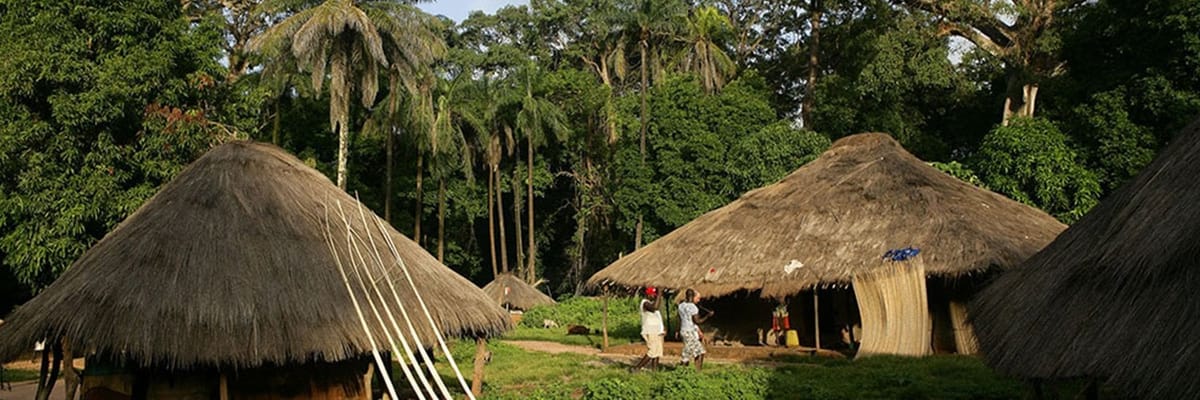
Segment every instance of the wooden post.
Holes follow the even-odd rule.
[[[603,295],[603,306],[602,329],[602,351],[607,351],[609,346],[608,329],[608,315],[609,311],[608,302],[608,293],[606,289]]]
[[[227,376],[225,372],[221,372],[219,378],[219,400],[229,400],[229,396]]]
[[[81,381],[79,371],[74,368],[74,354],[67,338],[62,338],[63,357],[65,361],[65,367],[63,371],[65,390],[65,399],[72,400],[76,398],[76,393]]]
[[[476,338],[477,349],[474,361],[474,366],[471,390],[474,396],[478,397],[481,396],[484,373],[484,365],[486,361],[487,345],[487,340],[483,338]]]
[[[813,289],[814,311],[814,340],[816,350],[821,350],[820,344],[820,340],[819,319],[819,307],[817,287],[815,285]]]

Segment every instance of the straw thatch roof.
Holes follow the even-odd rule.
[[[263,143],[237,142],[216,147],[191,165],[81,257],[53,284],[11,314],[0,331],[0,361],[11,360],[45,336],[66,335],[78,353],[120,355],[147,367],[182,368],[200,365],[256,366],[265,363],[342,360],[369,351],[369,344],[325,237],[326,204],[336,216],[336,201],[353,214],[352,230],[363,236],[370,229],[376,246],[387,248],[374,222],[364,225],[358,218],[357,202],[322,175],[282,149]],[[508,316],[478,288],[437,261],[416,244],[384,224],[442,333],[451,336],[489,336],[509,328]],[[399,265],[389,263],[390,273],[426,347],[436,341]],[[337,216],[330,226],[338,248],[345,253],[347,228]],[[364,302],[364,293],[355,286],[359,302]],[[366,210],[369,222],[379,218]],[[399,309],[387,296],[393,313]],[[377,340],[383,337],[379,329],[374,334]]]
[[[492,299],[502,306],[520,310],[527,310],[535,306],[555,304],[553,299],[515,276],[506,273],[500,275],[490,283],[483,287],[483,291]]]
[[[654,286],[675,288],[694,287],[703,293],[716,296],[743,290],[760,290],[763,297],[784,297],[816,285],[849,283],[855,275],[885,264],[879,261],[886,251],[911,246],[919,248],[927,273],[936,276],[955,276],[981,271],[993,266],[1008,267],[1023,261],[1053,239],[1065,226],[1044,212],[961,181],[922,162],[885,134],[867,133],[842,138],[818,158],[774,184],[744,194],[740,199],[702,216],[603,269],[589,280],[590,287],[610,284],[627,287]]]
[[[1129,396],[1149,398],[1196,398],[1200,393],[1200,347],[1195,338],[1200,335],[1200,272],[1200,189],[1195,182],[1200,173],[1200,119],[1187,128],[1147,167],[1097,206],[1050,245],[1018,268],[1003,274],[970,305],[981,347],[989,363],[1002,372],[1029,378],[1102,377]]]

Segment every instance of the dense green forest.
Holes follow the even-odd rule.
[[[1200,110],[1200,2],[1193,0],[707,0],[538,0],[456,22],[422,13],[411,1],[389,0],[118,0],[0,0],[0,294],[0,306],[49,284],[78,257],[206,149],[224,141],[250,139],[278,144],[321,170],[455,270],[480,284],[506,269],[532,282],[543,278],[552,296],[575,292],[590,273],[744,192],[773,182],[818,155],[839,137],[866,131],[889,132],[916,155],[950,174],[1032,205],[1070,224],[1144,165]]]

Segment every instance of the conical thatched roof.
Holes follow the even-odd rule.
[[[1200,334],[1200,233],[1200,185],[1200,119],[1185,130],[1152,163],[1026,263],[1002,275],[970,305],[981,348],[990,364],[1002,372],[1032,378],[1104,377],[1127,395],[1142,398],[1182,399],[1200,397],[1200,347],[1196,339]]]
[[[366,210],[367,226],[358,219],[358,203],[318,172],[283,150],[265,143],[239,142],[218,146],[196,161],[75,262],[55,283],[10,315],[0,331],[0,361],[10,360],[44,337],[62,334],[70,339],[77,352],[122,355],[142,365],[175,368],[208,365],[254,366],[267,363],[340,360],[367,352],[370,347],[324,234],[328,214],[336,248],[345,253],[347,228],[337,216],[336,202],[353,215],[351,228],[360,236],[372,231],[374,245],[387,249],[370,210]],[[439,327],[448,336],[494,335],[508,328],[508,316],[478,288],[437,261],[416,244],[384,224]],[[437,343],[400,267],[393,262],[387,266],[424,343]],[[365,303],[363,291],[354,286],[359,301]],[[398,306],[389,300],[391,309],[397,314]]]
[[[835,142],[826,153],[774,184],[746,193],[740,199],[704,215],[605,268],[590,279],[589,286],[613,284],[628,287],[655,286],[675,288],[694,287],[707,295],[719,296],[741,290],[760,290],[763,297],[783,297],[820,284],[849,283],[853,276],[884,264],[879,261],[886,251],[911,246],[919,248],[927,273],[938,276],[955,276],[984,270],[992,266],[1009,267],[1021,262],[1051,241],[1065,226],[1046,213],[963,182],[920,161],[886,134],[870,133],[848,136]]]
[[[483,287],[483,291],[492,299],[502,306],[520,310],[527,310],[535,306],[555,304],[554,300],[545,294],[511,274],[500,274],[500,275],[490,283]]]

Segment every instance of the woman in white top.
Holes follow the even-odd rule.
[[[680,318],[680,331],[684,344],[681,356],[681,364],[685,365],[695,358],[697,371],[702,369],[703,360],[706,352],[700,339],[700,331],[698,325],[714,315],[714,311],[707,310],[707,316],[701,317],[699,308],[696,303],[700,301],[700,293],[690,288],[685,291],[685,301],[679,305],[678,311]]]
[[[645,292],[645,297],[640,303],[639,308],[641,319],[641,333],[647,345],[647,352],[644,356],[635,366],[630,368],[630,373],[649,365],[653,370],[658,371],[659,359],[663,353],[663,345],[665,334],[664,326],[660,310],[661,298],[654,287],[646,287]]]

